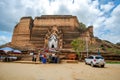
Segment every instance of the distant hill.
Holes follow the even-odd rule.
[[[89,46],[90,49],[88,50],[92,51],[96,51],[96,48],[99,48],[101,52],[110,53],[116,54],[120,54],[120,44],[114,44],[106,40],[102,40],[96,37],[95,36],[97,43]]]

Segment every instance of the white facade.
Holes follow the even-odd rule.
[[[58,40],[56,36],[55,35],[51,35],[50,39],[49,37],[48,46],[50,48],[57,48],[58,46]]]

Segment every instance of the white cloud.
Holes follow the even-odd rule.
[[[105,29],[110,31],[109,32],[108,34],[103,34],[102,37],[103,38],[112,42],[117,43],[115,42],[120,42],[120,5],[118,5],[113,11],[111,14],[111,17],[107,18],[105,22],[104,21],[105,27]]]
[[[108,4],[101,5],[101,9],[105,12],[107,12],[111,10],[114,6],[114,3],[112,2],[108,2]]]
[[[104,13],[100,12],[100,10],[98,8],[99,2],[98,4],[98,0],[96,0],[92,2],[89,1],[91,0],[75,0],[74,4],[69,0],[70,1],[59,0],[61,1],[57,0],[56,3],[60,3],[57,5],[59,6],[58,10],[57,10],[53,13],[58,14],[66,14],[71,15],[69,14],[77,16],[79,20],[80,21],[84,23],[88,26],[88,25],[92,25],[98,16],[100,16]]]
[[[105,17],[106,14],[105,13],[110,11],[115,5],[114,6],[113,2],[108,2],[107,4],[101,5],[101,7],[99,1],[100,0],[74,0],[74,5],[72,1],[73,0],[33,0],[9,0],[11,1],[5,0],[1,0],[0,3],[0,11],[1,9],[0,17],[2,18],[0,21],[0,25],[1,31],[10,31],[12,32],[14,27],[16,24],[16,22],[19,22],[19,19],[24,16],[31,16],[34,18],[35,16],[48,15],[55,15],[59,14],[60,15],[64,14],[69,15],[73,15],[77,16],[80,22],[82,22],[88,26],[91,25],[95,26],[94,27],[94,32],[95,36],[100,37],[100,38],[109,40],[115,43],[117,40],[116,41],[109,38],[109,36],[111,37],[118,38],[120,39],[119,33],[120,27],[115,27],[120,25],[119,19],[120,13],[120,7],[118,6],[115,8],[111,14],[112,15],[108,18]],[[6,39],[4,38],[2,37],[2,40]],[[108,31],[109,31],[107,34],[105,33]],[[100,7],[100,9],[99,10],[99,5]],[[1,35],[0,37],[1,39]]]
[[[111,14],[111,17],[108,18],[105,23],[106,27],[112,29],[110,30],[115,30],[115,32],[119,30],[120,30],[120,26],[119,28],[120,24],[120,5],[118,5],[113,11]]]
[[[10,39],[3,35],[1,36],[0,37],[0,45],[4,44],[11,41],[10,40]]]

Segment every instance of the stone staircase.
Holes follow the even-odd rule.
[[[22,55],[21,61],[32,61],[32,56],[28,54],[24,55]]]

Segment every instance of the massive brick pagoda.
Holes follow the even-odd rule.
[[[49,48],[66,49],[72,49],[71,42],[74,39],[79,38],[79,37],[84,39],[85,38],[87,37],[89,44],[95,43],[93,33],[93,28],[94,27],[90,26],[84,30],[83,29],[80,25],[80,24],[76,16],[68,15],[43,15],[39,17],[36,17],[34,20],[30,17],[22,17],[19,23],[15,26],[13,35],[11,44],[18,47],[23,48],[35,49],[38,48]]]

